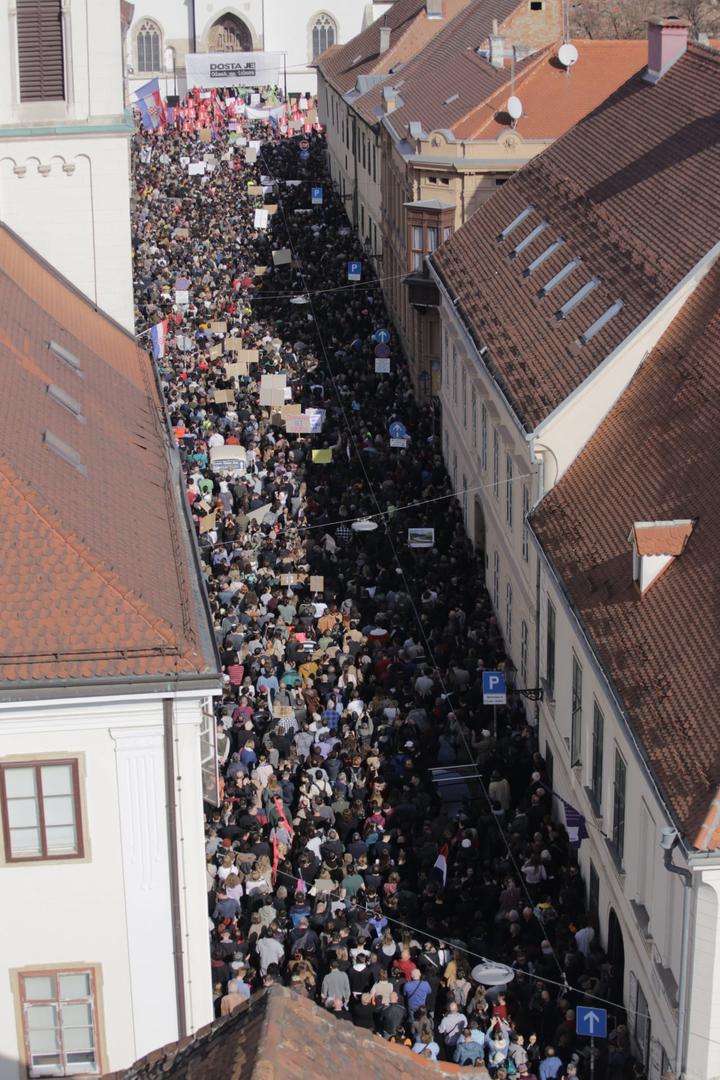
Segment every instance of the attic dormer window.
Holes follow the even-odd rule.
[[[693,529],[694,523],[691,519],[676,519],[678,520],[647,522],[635,522],[627,538],[633,548],[633,579],[637,584],[643,596],[658,577],[684,550]]]

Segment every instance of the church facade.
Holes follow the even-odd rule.
[[[232,4],[224,0],[141,0],[135,6],[133,19],[126,42],[126,61],[130,91],[157,76],[164,95],[184,94],[187,88],[185,57],[188,52],[241,52],[264,51],[284,54],[284,75],[289,93],[316,92],[316,76],[312,63],[327,47],[347,41],[391,6],[388,2],[364,2],[360,0],[294,0],[290,6],[286,0],[240,0]]]

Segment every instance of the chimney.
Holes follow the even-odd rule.
[[[426,0],[426,14],[428,19],[443,19],[443,8],[444,0]]]
[[[505,42],[503,37],[494,34],[489,39],[489,57],[491,65],[495,68],[500,69],[504,67],[504,62]]]
[[[391,27],[387,26],[382,26],[380,29],[380,36],[379,53],[383,54],[388,51],[390,45],[391,31]]]
[[[686,51],[690,22],[679,16],[653,16],[648,21],[648,62],[645,80],[655,84]]]
[[[385,87],[383,90],[383,97],[384,113],[387,114],[393,112],[397,104],[397,92],[394,87]]]

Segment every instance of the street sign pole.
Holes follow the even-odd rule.
[[[594,1080],[595,1072],[595,1040],[594,1036],[591,1036],[590,1043],[590,1080]]]

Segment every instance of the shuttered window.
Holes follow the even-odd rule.
[[[65,88],[61,0],[17,0],[17,18],[20,97],[21,102],[65,100]]]

